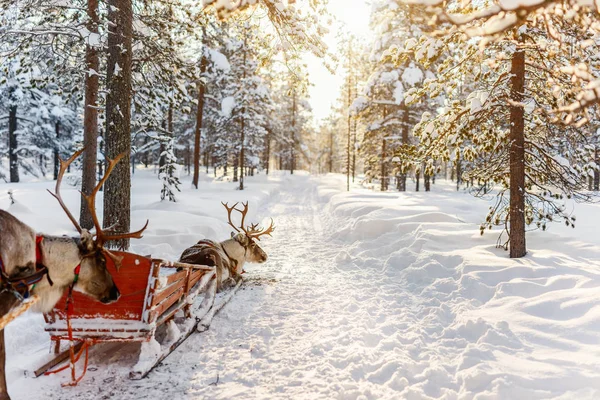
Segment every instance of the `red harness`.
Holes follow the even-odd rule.
[[[13,292],[18,299],[25,299],[29,297],[31,288],[46,276],[51,286],[54,285],[48,273],[47,267],[43,265],[43,257],[41,248],[41,244],[43,241],[43,236],[37,234],[36,239],[36,269],[32,274],[25,277],[13,278],[9,277],[6,273],[1,256],[0,257],[0,285],[3,290],[9,290]]]

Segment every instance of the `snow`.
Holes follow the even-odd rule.
[[[23,374],[47,360],[50,346],[40,315],[23,316],[7,327],[8,379],[13,400],[30,399],[45,393],[45,398],[76,399],[107,397],[123,399],[156,398],[191,399],[208,398],[247,399],[331,398],[344,399],[600,399],[600,374],[597,367],[600,354],[600,240],[596,232],[600,205],[577,205],[578,226],[575,230],[557,224],[548,231],[528,233],[529,254],[523,259],[509,259],[506,252],[495,248],[497,230],[480,236],[478,226],[487,211],[488,203],[454,190],[453,183],[438,179],[430,193],[378,193],[356,186],[347,194],[344,175],[311,176],[305,173],[247,177],[248,190],[236,192],[234,183],[215,181],[203,174],[200,190],[189,189],[189,178],[184,176],[179,203],[158,202],[160,183],[150,170],[137,170],[133,182],[133,227],[150,217],[150,225],[143,239],[132,242],[136,252],[174,260],[183,249],[203,237],[225,239],[229,233],[220,201],[250,200],[249,220],[260,222],[273,216],[277,229],[272,237],[261,241],[270,258],[266,264],[246,266],[246,282],[204,333],[194,333],[146,379],[131,382],[127,375],[137,361],[137,352],[126,346],[98,345],[90,353],[90,370],[78,387],[60,388],[69,378],[69,372],[35,379]],[[51,233],[74,233],[68,221],[45,191],[53,182],[10,184],[20,208],[9,208],[8,185],[0,184],[0,207],[9,209],[25,222]],[[63,196],[75,212],[80,202],[75,188],[64,187]],[[142,361],[149,362],[158,353],[156,343],[144,344]]]
[[[227,72],[231,69],[230,64],[227,59],[227,57],[220,52],[213,49],[207,48],[208,54],[209,52],[209,57],[213,63],[216,68],[224,72]]]
[[[221,112],[223,116],[227,117],[231,117],[232,112],[236,104],[236,102],[235,97],[231,96],[227,97],[225,97],[221,102]]]
[[[422,81],[424,77],[424,75],[420,68],[416,67],[412,62],[409,67],[405,68],[402,74],[402,81],[410,86],[414,86]]]

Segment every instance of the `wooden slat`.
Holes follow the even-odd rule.
[[[180,262],[176,262],[164,260],[155,260],[161,262],[161,266],[167,268],[176,268],[193,269],[197,269],[207,271],[211,271],[216,267],[210,266],[184,263]]]
[[[178,302],[181,298],[183,293],[183,287],[180,287],[174,294],[166,299],[152,310],[150,314],[150,321],[152,322],[156,321],[161,314],[174,304]]]
[[[195,285],[202,277],[205,273],[204,271],[200,271],[197,273],[192,273],[190,276],[188,286],[188,290],[191,290]]]
[[[165,299],[170,296],[175,292],[183,288],[183,282],[177,282],[165,288],[158,291],[155,291],[154,296],[152,303],[151,303],[153,307],[159,304]]]
[[[179,280],[185,279],[186,275],[187,275],[187,271],[183,270],[185,271],[181,271],[168,276],[166,281],[166,285],[165,286],[171,285],[173,283]]]
[[[58,365],[69,358],[70,352],[70,348],[60,353],[54,358],[39,368],[34,372],[35,377],[39,377],[49,370]],[[73,351],[76,353],[80,350],[83,345],[83,341],[77,343],[74,347]]]

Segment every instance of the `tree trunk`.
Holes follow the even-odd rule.
[[[128,232],[130,228],[131,193],[131,177],[129,168],[131,148],[130,119],[131,115],[131,71],[132,49],[132,0],[108,0],[108,16],[110,31],[108,38],[108,49],[109,53],[107,71],[107,86],[108,92],[106,104],[106,154],[112,160],[120,154],[124,154],[122,161],[115,167],[105,186],[104,207],[104,227],[108,227],[118,223],[116,233]],[[122,239],[111,243],[114,247],[125,250],[129,247],[129,239]]]
[[[245,113],[245,107],[242,107],[241,112],[241,137],[239,162],[240,168],[240,175],[239,190],[244,190],[245,161],[245,121],[244,117]],[[243,59],[243,82],[247,81],[246,80],[246,68],[247,54],[246,49],[247,37],[246,30],[244,36]]]
[[[386,133],[384,129],[382,141],[381,164],[381,184],[380,191],[387,191],[387,179],[386,160],[387,156],[386,147]],[[387,109],[385,105],[383,107],[383,119],[385,120],[387,113]]]
[[[347,124],[347,149],[346,153],[347,158],[346,163],[346,169],[347,191],[351,190],[350,189],[350,175],[351,173],[350,168],[351,158],[350,160],[351,131],[351,125],[352,119],[350,113],[350,109],[352,100],[351,83],[351,78],[350,74],[352,70],[351,62],[352,58],[352,38],[348,42],[348,63],[349,61],[348,69],[347,92],[348,109]]]
[[[270,174],[269,173],[269,169],[271,153],[271,132],[270,128],[267,132],[267,136],[266,141],[267,141],[266,150],[266,161],[265,159],[266,175]]]
[[[600,171],[597,169],[594,170],[593,185],[593,190],[595,191],[599,191],[600,189]],[[595,163],[600,166],[599,152],[597,148],[595,150]]]
[[[382,192],[387,190],[387,180],[386,161],[385,161],[387,157],[386,148],[386,141],[385,136],[382,140],[382,146],[381,167],[381,182],[380,189]]]
[[[196,117],[196,122],[194,144],[194,165],[193,186],[198,190],[198,186],[200,163],[201,129],[202,125],[204,104],[205,102],[205,86],[203,82],[199,80],[197,84],[198,86],[198,103]],[[207,68],[208,62],[204,52],[204,45],[202,51],[203,52],[200,67],[201,78],[205,73]]]
[[[9,108],[9,128],[8,132],[9,136],[9,159],[10,181],[12,183],[18,183],[20,179],[19,180],[18,160],[18,156],[17,149],[18,151],[17,118],[17,104],[11,104]],[[11,87],[11,96],[8,97],[12,97],[12,93],[15,89]]]
[[[162,138],[160,141],[159,148],[159,175],[166,162],[165,147],[165,142]],[[167,125],[167,123],[164,119],[161,123],[161,126],[163,130],[164,131],[168,130]],[[164,136],[164,132],[160,134]],[[160,179],[160,175],[158,178]]]
[[[84,124],[83,128],[84,144],[85,150],[83,154],[82,186],[81,190],[83,194],[90,195],[96,184],[96,174],[98,127],[98,117],[97,104],[99,84],[99,78],[97,74],[88,72],[93,71],[99,72],[99,61],[98,50],[88,42],[86,46],[85,62],[87,71],[85,76]],[[88,21],[85,28],[92,34],[98,34],[98,0],[88,0],[87,7]],[[80,208],[80,224],[83,229],[91,229],[94,225],[86,200],[81,195]]]
[[[460,152],[457,156],[456,163],[456,190],[458,191],[460,188],[460,186],[462,179],[461,180],[462,174],[462,168],[460,156]]]
[[[239,160],[240,170],[241,171],[240,176],[239,190],[244,190],[244,181],[245,159],[245,128],[244,123],[245,121],[243,116],[242,115],[241,122],[241,148]],[[241,112],[244,113],[244,107]]]
[[[415,168],[416,186],[416,192],[419,192],[420,188],[420,180],[421,170],[420,166]]]
[[[10,395],[9,397],[6,379],[6,352],[5,339],[4,328],[0,332],[0,400],[10,400]]]
[[[233,164],[233,182],[238,182],[238,177],[239,159],[239,154],[236,153]]]
[[[186,169],[188,176],[191,174],[191,149],[189,143],[186,146],[185,154],[185,158],[184,162],[185,162]]]
[[[409,143],[409,129],[410,131],[409,122],[410,113],[406,104],[403,101],[402,106],[403,113],[402,116],[402,145],[407,147]],[[400,177],[401,181],[400,185],[400,191],[406,191],[407,187],[406,183],[407,177],[406,173],[402,173]]]
[[[53,179],[56,180],[58,179],[59,167],[59,147],[58,140],[60,136],[60,122],[56,120],[55,124],[56,142],[54,148],[54,163],[53,167],[54,167]],[[95,170],[94,168],[94,172],[95,174]]]
[[[98,160],[97,163],[97,167],[98,181],[102,179],[104,168],[105,162]],[[101,140],[99,146],[99,150],[101,154],[104,152],[104,140]],[[101,129],[100,133],[100,137],[104,137]],[[100,189],[100,191],[103,191],[103,185]]]
[[[510,240],[510,258],[516,258],[523,257],[526,253],[525,226],[525,161],[524,138],[524,108],[520,105],[523,97],[525,78],[525,52],[522,50],[518,50],[512,55],[511,70],[511,99],[514,103],[510,105],[510,214],[509,218],[510,224],[509,238]]]
[[[431,176],[427,174],[424,173],[424,187],[426,192],[429,192],[431,187]]]
[[[290,146],[290,173],[292,176],[294,172],[295,162],[295,150],[296,134],[295,130],[296,106],[296,93],[294,89],[293,93],[292,116],[292,140]]]

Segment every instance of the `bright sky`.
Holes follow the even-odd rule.
[[[306,58],[308,66],[309,78],[314,85],[309,90],[310,98],[310,102],[317,125],[330,114],[330,110],[337,100],[343,80],[343,72],[341,66],[338,73],[332,75],[323,65],[319,59],[311,55],[307,55]],[[333,16],[339,21],[336,25],[331,27],[331,31],[329,35],[324,38],[330,49],[335,52],[337,45],[336,34],[343,23],[346,27],[345,28],[359,37],[369,37],[369,26],[370,6],[368,0],[329,0],[328,8]]]

